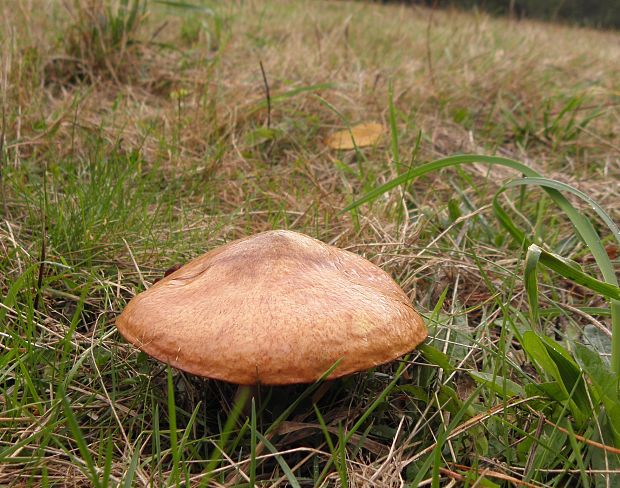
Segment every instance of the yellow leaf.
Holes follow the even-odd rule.
[[[351,127],[350,131],[347,129],[336,132],[328,136],[325,142],[330,148],[343,150],[354,149],[355,146],[360,147],[371,146],[377,144],[382,137],[385,131],[384,127],[380,124],[376,123],[366,123]]]

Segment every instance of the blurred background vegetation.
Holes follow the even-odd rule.
[[[620,28],[620,0],[481,0],[383,0],[383,3],[390,3],[396,1],[402,3],[417,4],[440,7],[453,7],[465,9],[477,8],[496,15],[510,15],[520,18],[527,18],[557,21],[562,21],[584,25],[607,28]]]

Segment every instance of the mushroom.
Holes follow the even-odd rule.
[[[328,379],[334,379],[388,362],[412,350],[426,338],[427,332],[421,317],[412,307],[407,296],[388,274],[364,258],[296,232],[276,229],[233,241],[204,254],[163,278],[146,291],[135,296],[116,320],[117,328],[127,340],[149,355],[174,367],[197,375],[242,385],[278,385],[315,382],[329,372]]]

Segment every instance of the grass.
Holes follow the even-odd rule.
[[[618,33],[497,19],[478,13],[443,12],[359,2],[258,2],[94,1],[88,9],[79,3],[36,0],[15,8],[0,3],[0,412],[0,484],[11,486],[89,485],[100,486],[447,486],[453,480],[463,486],[614,487],[620,480],[618,250],[617,222],[620,209]],[[115,330],[114,319],[130,298],[148,286],[166,270],[224,242],[270,228],[290,228],[364,255],[392,274],[425,317],[431,335],[425,345],[401,360],[333,383],[265,389],[246,412],[235,400],[234,386],[172,371],[131,348]],[[339,152],[328,149],[322,141],[334,131],[375,120],[386,126],[386,138],[379,146]]]

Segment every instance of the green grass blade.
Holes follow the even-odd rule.
[[[396,112],[394,104],[393,91],[393,87],[391,82],[388,89],[389,95],[389,125],[390,129],[391,145],[392,159],[395,165],[397,170],[399,170],[401,165],[401,161],[400,157],[398,141],[398,131],[396,119]]]
[[[582,192],[568,185],[557,181],[539,177],[529,177],[514,180],[499,190],[494,200],[494,208],[498,214],[497,196],[507,188],[522,185],[537,185],[546,190],[571,221],[580,237],[584,240],[595,260],[605,280],[610,286],[605,286],[595,282],[593,278],[586,279],[586,275],[568,265],[560,259],[555,259],[548,253],[543,252],[541,256],[541,262],[557,272],[606,296],[611,299],[612,345],[611,365],[614,372],[620,376],[620,301],[617,293],[618,281],[614,267],[610,260],[598,234],[589,219],[576,210],[560,192],[569,192],[579,197],[591,207],[606,224],[616,239],[620,242],[620,233],[617,226],[602,208],[592,199]],[[507,220],[506,212],[500,211],[500,222],[505,225],[511,225]],[[506,228],[516,239],[514,226]],[[524,236],[521,241],[526,242]],[[585,280],[583,284],[579,280]]]
[[[464,164],[479,163],[504,166],[514,169],[519,172],[528,176],[537,177],[541,175],[527,166],[511,159],[495,156],[473,155],[458,155],[436,160],[410,169],[406,172],[380,186],[368,192],[344,208],[341,213],[347,212],[364,204],[372,201],[389,191],[403,184],[410,183],[414,179],[435,171],[448,167],[458,166]]]
[[[447,355],[435,347],[429,344],[422,344],[417,347],[417,349],[422,355],[426,361],[439,367],[443,369],[448,374],[452,373],[455,369],[451,364]]]
[[[170,438],[170,446],[172,455],[173,463],[172,471],[167,482],[177,485],[179,484],[179,464],[180,460],[179,451],[179,447],[177,441],[176,405],[175,398],[174,385],[171,366],[167,366],[167,396],[169,424]]]
[[[251,400],[251,421],[250,425],[251,429],[250,446],[250,470],[249,479],[250,477],[249,486],[250,488],[254,487],[256,480],[256,460],[257,430],[256,407],[254,397]]]
[[[538,297],[537,267],[542,252],[541,248],[533,244],[529,246],[526,255],[524,269],[524,282],[529,304],[531,319],[533,327],[538,330],[540,326],[540,317]]]
[[[526,391],[518,384],[507,378],[492,374],[479,371],[469,371],[469,375],[477,382],[483,384],[501,396],[506,400],[510,397],[519,396],[524,396]]]
[[[85,439],[78,422],[72,409],[64,388],[60,390],[61,400],[65,417],[70,430],[77,445],[83,460],[85,462],[90,481],[95,488],[101,487],[98,473]]]
[[[541,249],[540,256],[540,263],[578,284],[598,293],[613,300],[620,300],[620,289],[618,286],[604,282],[592,277],[570,264],[564,259],[557,255]]]
[[[136,485],[134,480],[140,458],[141,449],[136,446],[133,450],[133,454],[131,458],[130,464],[124,476],[122,484],[123,488],[130,488]]]
[[[201,481],[200,486],[207,486],[212,477],[212,472],[217,466],[221,459],[221,454],[225,451],[228,440],[234,429],[234,427],[248,399],[250,393],[248,389],[242,389],[239,394],[225,423],[220,434],[220,438],[212,453],[205,469],[204,470],[205,476]]]
[[[296,96],[304,93],[321,91],[334,89],[336,85],[333,83],[318,83],[320,84],[308,85],[292,89],[282,93],[272,95],[271,100],[272,106],[277,103],[283,102]],[[262,100],[253,106],[249,113],[252,114],[267,107],[267,100]]]
[[[331,435],[325,423],[322,415],[315,403],[313,407],[322,432],[323,434],[331,454],[335,457],[335,447],[331,438]]]
[[[518,178],[504,185],[507,188],[523,185],[535,185],[547,188],[551,188],[563,192],[571,193],[582,200],[596,213],[607,226],[618,243],[620,243],[620,230],[608,213],[593,199],[583,192],[567,184],[551,179],[539,177]]]
[[[197,11],[203,14],[206,14],[212,16],[214,15],[214,11],[210,8],[203,5],[199,5],[192,3],[180,1],[172,0],[152,0],[154,3],[171,7],[179,9]]]
[[[449,425],[443,427],[438,434],[435,442],[436,446],[419,468],[413,481],[409,486],[413,488],[417,487],[432,466],[434,471],[437,470],[434,474],[438,474],[439,463],[437,463],[437,453],[441,453],[447,439],[450,434],[459,424],[469,411],[478,395],[482,389],[483,385],[479,385],[462,404],[458,411],[455,412],[450,421]]]
[[[302,488],[299,482],[289,466],[286,462],[281,455],[278,454],[278,451],[272,443],[268,439],[258,432],[256,433],[260,440],[275,457],[278,463],[286,476],[291,487],[296,488]]]
[[[110,478],[111,471],[113,459],[113,451],[114,443],[112,438],[109,436],[105,442],[104,466],[101,478],[102,487],[105,488],[111,485]],[[136,451],[134,451],[134,458],[136,455]]]
[[[337,367],[341,360],[337,360],[315,383],[311,385],[288,406],[269,427],[265,433],[268,434],[275,430],[295,409],[303,400],[316,391]]]
[[[356,432],[357,432],[367,419],[374,411],[378,407],[382,404],[395,386],[403,373],[405,368],[408,364],[409,356],[405,356],[394,374],[394,377],[372,403],[364,412],[350,430],[345,437],[345,443],[348,443]]]

